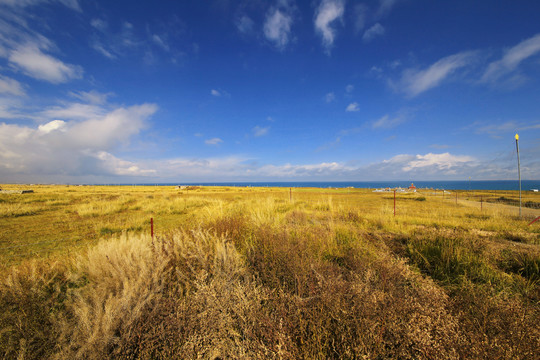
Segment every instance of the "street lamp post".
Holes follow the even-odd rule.
[[[518,163],[518,167],[519,187],[519,215],[521,219],[522,213],[522,208],[521,183],[520,164],[519,150],[519,146],[518,142],[519,140],[519,136],[516,132],[515,138],[516,142],[517,155]]]

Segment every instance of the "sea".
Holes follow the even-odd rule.
[[[132,184],[114,184],[118,185],[164,186],[175,186],[179,185],[192,186],[219,186],[242,187],[276,187],[299,188],[303,187],[318,188],[393,188],[401,187],[405,188],[409,187],[412,182],[418,188],[456,190],[519,190],[519,182],[516,180],[507,180],[471,181],[467,180],[455,181],[412,181],[374,181],[370,182],[366,181],[320,182],[221,182],[192,182],[186,183],[182,182],[174,183],[154,183]],[[529,191],[535,189],[540,190],[540,180],[521,180],[521,187],[523,191]]]

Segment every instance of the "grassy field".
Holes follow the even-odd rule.
[[[182,190],[171,187],[138,186],[28,186],[2,185],[2,189],[34,189],[33,194],[0,194],[0,357],[5,358],[95,358],[179,358],[380,359],[385,358],[438,359],[462,358],[527,359],[538,357],[540,343],[540,221],[528,226],[529,222],[539,215],[540,194],[523,192],[524,216],[518,218],[517,191],[461,191],[446,193],[423,189],[416,193],[396,194],[396,217],[393,213],[393,193],[373,193],[367,189],[343,189],[192,187]],[[150,218],[154,220],[155,238],[150,237]]]

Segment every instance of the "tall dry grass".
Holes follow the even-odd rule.
[[[283,191],[194,190],[188,196],[127,188],[130,193],[119,196],[102,188],[99,202],[112,201],[111,207],[102,206],[107,215],[76,215],[84,222],[92,220],[94,229],[121,229],[122,233],[65,259],[25,261],[3,272],[0,281],[0,356],[4,358],[143,359],[165,358],[244,359],[262,358],[291,359],[379,359],[534,358],[540,345],[539,309],[540,289],[538,233],[506,214],[472,209],[431,198],[417,202],[413,196],[403,200],[395,218],[388,199],[373,196],[352,197],[347,193],[297,191],[291,201]],[[148,226],[148,215],[156,216],[159,232],[155,239],[126,227]],[[65,204],[74,211],[86,202],[75,196]],[[53,196],[33,199],[48,204],[55,201]],[[122,211],[108,211],[122,204]]]

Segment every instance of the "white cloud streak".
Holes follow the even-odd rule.
[[[269,126],[267,127],[256,126],[252,129],[253,133],[254,138],[255,137],[259,137],[264,136],[268,134],[270,128]]]
[[[372,128],[377,129],[388,129],[393,128],[401,124],[407,120],[404,116],[399,116],[391,117],[388,115],[384,115],[384,116],[375,121],[372,125]]]
[[[78,0],[1,0],[0,5],[7,5],[7,6],[23,8],[25,7],[32,6],[42,3],[49,2],[57,2],[62,4],[74,10],[78,11],[82,11]]]
[[[494,82],[507,75],[515,71],[523,61],[539,53],[540,51],[540,34],[536,35],[523,41],[511,48],[507,50],[502,58],[489,64],[481,79],[482,82]]]
[[[400,0],[379,0],[379,6],[376,12],[376,17],[381,17],[387,15],[394,7],[399,1]]]
[[[3,76],[0,75],[0,94],[5,94],[10,95],[21,96],[25,95],[25,92],[22,85],[17,81],[13,79]]]
[[[337,30],[331,26],[335,21],[343,21],[344,8],[345,8],[344,0],[322,0],[316,12],[315,21],[315,31],[320,34],[325,52],[329,55],[335,40]]]
[[[223,141],[223,140],[219,138],[215,137],[217,138],[213,138],[205,140],[205,144],[210,145],[218,145],[224,142]]]
[[[27,75],[36,79],[43,80],[56,84],[67,82],[73,79],[81,79],[84,70],[79,66],[67,64],[49,55],[42,52],[36,44],[27,44],[18,47],[10,52],[9,59],[10,65],[15,68],[21,70]]]
[[[413,97],[418,95],[441,84],[442,82],[459,69],[470,65],[476,56],[476,52],[463,52],[454,55],[448,56],[439,60],[428,68],[423,70],[418,70],[408,69],[404,71],[399,85],[398,86],[401,91],[405,92],[408,96]]]
[[[365,42],[369,42],[376,38],[377,37],[383,36],[385,33],[385,29],[380,23],[376,23],[367,30],[364,33],[362,39]]]

